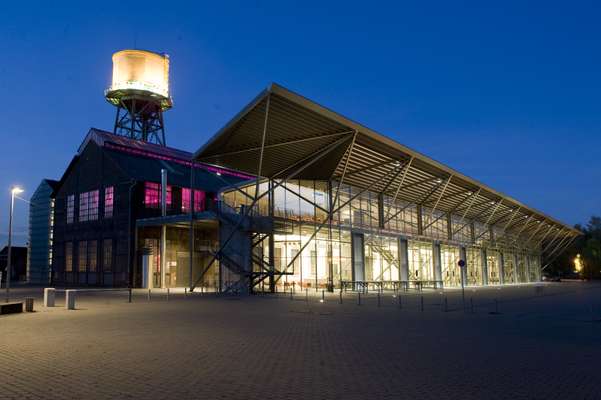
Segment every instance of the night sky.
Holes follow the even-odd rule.
[[[112,53],[123,48],[139,48],[168,53],[171,57],[171,87],[175,107],[166,113],[167,142],[169,146],[194,151],[270,82],[276,82],[567,223],[585,223],[592,214],[601,214],[601,7],[598,2],[496,2],[416,2],[411,5],[379,2],[236,2],[179,3],[175,1],[147,2],[38,2],[3,3],[0,15],[0,104],[2,146],[0,164],[0,244],[5,243],[11,184],[23,185],[28,199],[43,178],[59,179],[90,127],[112,130],[115,109],[104,100],[103,92],[110,82]],[[15,241],[23,245],[27,239],[27,203],[16,202]]]

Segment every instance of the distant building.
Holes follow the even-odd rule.
[[[27,247],[11,246],[11,282],[20,281],[25,281],[26,277],[27,253]],[[6,268],[7,262],[8,247],[6,245],[0,252],[0,272],[2,272],[2,282],[6,282],[7,272]]]
[[[58,182],[54,180],[44,179],[39,185],[30,199],[29,222],[29,240],[27,270],[27,282],[34,284],[45,284],[50,283],[50,275],[52,260],[52,243],[54,200],[51,196]]]

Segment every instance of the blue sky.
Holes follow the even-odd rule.
[[[0,170],[0,244],[5,241],[10,185],[18,182],[31,195],[42,178],[59,178],[90,126],[111,130],[115,111],[103,98],[103,91],[110,82],[112,52],[135,47],[169,53],[171,57],[171,84],[175,107],[165,115],[168,145],[193,151],[270,82],[277,82],[569,224],[586,222],[591,214],[601,214],[601,27],[599,2],[475,2],[176,2],[56,2],[3,3],[0,18],[0,106],[2,147]],[[26,202],[17,202],[15,229],[18,244],[26,241],[27,219]]]

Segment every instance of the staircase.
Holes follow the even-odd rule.
[[[222,283],[222,291],[230,293],[249,293],[266,279],[280,274],[263,259],[261,243],[276,229],[280,231],[286,231],[290,228],[283,222],[275,222],[272,218],[259,215],[253,210],[248,210],[241,207],[238,211],[223,202],[219,202],[217,207],[213,211],[220,224],[219,235],[219,248],[211,253],[214,259],[235,276],[230,279],[224,279]],[[199,283],[212,264],[208,264],[204,269],[194,286]]]
[[[379,281],[383,280],[384,273],[391,269],[392,264],[393,265],[400,269],[399,261],[392,252],[378,243],[378,241],[374,240],[372,236],[365,235],[365,239],[364,244],[368,246],[373,251],[379,254],[383,259],[387,261],[388,265],[386,269],[381,271],[380,275],[373,280]]]

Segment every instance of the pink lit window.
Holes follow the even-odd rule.
[[[147,208],[160,208],[161,186],[159,183],[145,182],[144,193],[144,203]],[[172,203],[172,188],[168,184],[167,188],[166,199],[167,206],[170,207]]]
[[[198,190],[194,190],[194,212],[204,211],[205,195],[203,191]],[[186,213],[190,212],[190,196],[191,188],[182,188],[182,212]]]
[[[191,190],[188,188],[182,188],[182,204],[181,208],[183,213],[187,213],[190,212],[190,198]]]
[[[114,187],[113,186],[105,188],[104,197],[104,218],[109,218],[113,217],[114,194]]]
[[[204,211],[205,209],[205,198],[206,196],[204,191],[196,190],[194,190],[194,207],[195,211]]]

